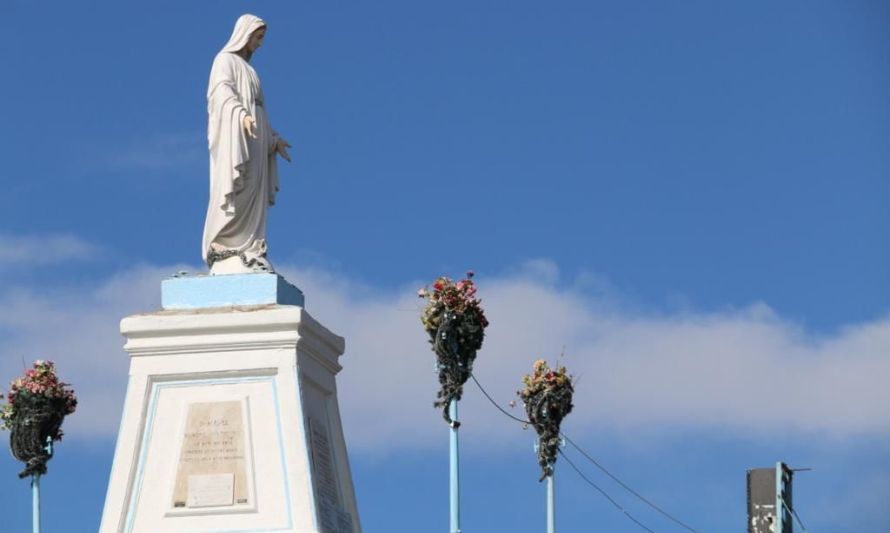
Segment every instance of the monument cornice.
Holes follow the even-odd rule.
[[[336,359],[345,351],[345,340],[320,324],[304,309],[297,306],[271,304],[252,306],[236,306],[190,310],[166,310],[127,317],[121,321],[121,332],[126,338],[125,350],[134,357],[240,351],[255,349],[260,350],[281,349],[290,350],[299,347],[328,369],[336,373],[341,369]]]

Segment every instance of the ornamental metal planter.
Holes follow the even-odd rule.
[[[10,448],[13,456],[25,464],[25,469],[17,475],[21,478],[36,475],[44,475],[47,471],[47,463],[52,457],[51,446],[48,446],[60,432],[62,423],[67,413],[67,402],[61,398],[48,398],[39,395],[19,393],[16,397],[16,406],[14,416],[9,420],[10,438]]]
[[[435,334],[431,335],[431,341],[437,360],[438,377],[440,386],[434,406],[443,409],[443,418],[449,423],[453,422],[449,409],[452,400],[460,400],[462,396],[463,386],[470,377],[477,352],[481,348],[484,335],[484,331],[479,315],[474,311],[457,312],[444,310],[441,314]]]

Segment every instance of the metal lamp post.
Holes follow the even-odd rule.
[[[36,473],[31,475],[32,503],[32,529],[33,533],[40,533],[41,528],[40,511],[40,480],[41,474]],[[50,459],[53,454],[53,442],[51,437],[47,437],[45,449]]]
[[[449,407],[449,415],[452,420],[450,427],[450,459],[449,463],[450,481],[450,529],[451,533],[460,533],[460,496],[459,473],[459,448],[458,431],[460,424],[458,421],[458,399],[451,399]]]
[[[551,468],[549,473],[546,477],[546,528],[547,533],[555,533],[555,464]],[[537,440],[534,445],[534,450],[537,455],[540,445]]]

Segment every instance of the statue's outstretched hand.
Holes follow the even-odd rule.
[[[257,138],[256,131],[256,121],[251,115],[246,115],[242,120],[242,126],[247,135],[255,139]]]
[[[287,149],[292,147],[287,141],[280,137],[276,141],[274,152],[278,153],[283,158],[289,162],[291,162],[291,158],[288,153]]]

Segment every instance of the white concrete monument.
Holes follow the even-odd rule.
[[[329,331],[305,312],[300,291],[275,274],[252,274],[172,278],[162,282],[163,311],[127,317],[120,323],[131,362],[126,399],[100,531],[104,533],[159,532],[290,532],[357,533],[361,532],[337,400],[335,376],[340,369],[338,358],[344,351],[344,339]]]
[[[273,203],[277,186],[276,154],[290,160],[286,148],[290,146],[270,128],[259,80],[249,61],[265,37],[266,23],[251,14],[239,18],[232,36],[213,62],[208,93],[211,187],[202,254],[212,275],[173,277],[162,282],[162,311],[123,318],[121,328],[131,360],[127,392],[100,529],[100,533],[235,532],[361,533],[338,402],[335,378],[345,342],[306,313],[302,292],[274,272],[266,257],[266,209]]]

